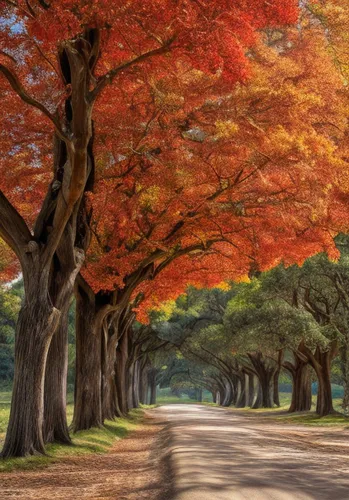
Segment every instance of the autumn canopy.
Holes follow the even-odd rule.
[[[148,322],[148,309],[183,292],[188,284],[210,287],[226,280],[240,280],[281,263],[301,263],[308,257],[324,249],[333,260],[339,257],[332,236],[347,229],[349,180],[345,162],[346,113],[343,75],[336,65],[316,5],[300,10],[296,1],[270,0],[131,0],[1,0],[0,17],[1,164],[0,169],[0,277],[5,283],[22,272],[26,294],[16,330],[15,375],[11,415],[3,456],[18,456],[44,452],[45,442],[70,442],[65,412],[67,319],[74,288],[76,299],[77,368],[74,431],[104,424],[104,419],[124,414],[130,406],[123,383],[127,369],[126,338],[135,319]],[[342,50],[343,42],[338,28],[335,46]]]

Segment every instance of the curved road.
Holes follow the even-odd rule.
[[[349,500],[349,432],[347,428],[339,430],[334,428],[304,427],[274,423],[268,418],[225,409],[195,405],[169,405],[152,410],[153,415],[168,421],[169,442],[174,486],[172,498],[178,500]]]

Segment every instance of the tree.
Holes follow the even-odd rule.
[[[4,456],[19,455],[44,451],[42,433],[43,411],[43,385],[47,354],[51,367],[65,347],[67,307],[74,278],[79,271],[89,242],[88,222],[89,214],[83,201],[85,192],[92,189],[95,166],[105,153],[100,132],[111,117],[128,111],[128,107],[110,109],[111,94],[136,82],[137,67],[141,66],[150,75],[159,71],[165,73],[176,61],[186,61],[207,73],[220,71],[225,82],[234,82],[246,76],[246,60],[243,47],[253,45],[255,30],[263,26],[296,21],[297,9],[293,2],[285,8],[280,1],[255,1],[248,7],[232,6],[223,0],[206,3],[169,2],[160,9],[157,1],[145,3],[136,0],[125,6],[123,2],[66,1],[58,3],[39,2],[34,5],[15,1],[2,3],[1,67],[5,114],[2,122],[8,124],[8,134],[2,139],[7,166],[14,162],[13,151],[22,156],[23,162],[15,167],[24,190],[12,189],[8,174],[2,177],[0,234],[20,260],[27,296],[19,319],[16,340],[16,365],[12,408],[8,431],[3,452]],[[40,193],[29,214],[23,208],[23,196],[28,199],[35,183],[40,183]],[[28,362],[34,368],[24,382],[21,376]],[[51,372],[46,373],[46,395],[54,379]],[[59,372],[59,391],[63,394],[63,374]],[[31,395],[32,401],[25,407],[23,394]],[[54,137],[53,145],[49,150],[46,145],[48,136]],[[27,144],[20,129],[30,130]],[[18,127],[10,118],[14,116],[22,118]],[[62,439],[69,439],[64,428]],[[53,338],[52,354],[48,351]],[[47,166],[52,163],[53,175]],[[37,165],[44,175],[40,177]]]
[[[148,300],[158,300],[160,292],[178,294],[186,288],[184,269],[194,275],[193,268],[197,270],[196,282],[202,281],[203,270],[210,269],[208,281],[214,284],[222,280],[223,271],[232,278],[249,272],[251,264],[266,269],[283,257],[291,262],[304,260],[306,256],[325,247],[331,254],[333,244],[325,228],[329,222],[327,205],[334,197],[331,186],[324,189],[320,182],[314,191],[314,175],[319,182],[330,165],[333,173],[343,164],[336,154],[335,142],[343,135],[333,136],[333,125],[320,128],[316,125],[324,111],[339,125],[343,119],[336,89],[341,87],[341,82],[334,72],[330,86],[323,83],[332,63],[318,37],[301,40],[291,31],[282,43],[282,47],[291,46],[282,58],[277,58],[279,47],[268,47],[265,41],[257,46],[251,59],[255,78],[243,86],[237,86],[222,94],[222,86],[202,73],[188,71],[187,67],[180,68],[168,78],[164,75],[147,91],[147,80],[142,82],[141,105],[136,104],[141,89],[137,88],[131,123],[142,123],[141,127],[128,126],[131,149],[116,147],[109,159],[108,172],[97,181],[94,195],[90,197],[94,215],[91,225],[93,235],[87,265],[83,270],[84,286],[93,290],[83,296],[91,296],[91,308],[97,299],[98,322],[90,322],[96,332],[113,317],[114,327],[108,328],[107,345],[109,371],[113,371],[118,342],[123,335],[117,323],[131,297],[139,293],[147,295],[141,306],[145,311]],[[84,385],[99,389],[91,370],[86,370]],[[311,56],[316,52],[324,65],[314,68]],[[284,228],[277,227],[273,221],[284,212]],[[95,349],[87,349],[87,356],[98,351],[99,335],[94,335]],[[156,295],[149,293],[149,280],[155,281]],[[269,92],[277,80],[280,84],[274,92]],[[169,288],[176,274],[177,284]],[[280,117],[279,108],[285,108],[285,113]],[[306,168],[311,160],[312,170]],[[212,99],[207,102],[207,92]],[[93,399],[101,401],[101,395]]]

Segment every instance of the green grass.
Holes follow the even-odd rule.
[[[333,399],[333,405],[336,412],[338,413],[324,417],[321,417],[315,413],[316,403],[316,396],[313,397],[312,408],[311,412],[305,412],[288,414],[287,411],[289,408],[291,401],[291,393],[280,393],[280,407],[253,409],[247,407],[238,409],[234,407],[229,408],[236,412],[240,412],[252,415],[256,415],[260,414],[263,418],[271,419],[275,422],[310,426],[336,426],[341,427],[349,425],[349,417],[346,417],[342,412],[341,403],[342,405],[342,398],[337,398]],[[209,406],[218,406],[213,403],[203,403]]]
[[[71,457],[75,457],[95,453],[107,453],[116,441],[125,437],[130,432],[136,429],[143,417],[143,409],[135,409],[130,412],[128,418],[118,419],[112,421],[106,420],[104,428],[94,428],[87,431],[81,431],[72,435],[72,446],[55,444],[48,445],[46,449],[47,453],[45,456],[39,455],[22,458],[13,458],[0,460],[0,472],[8,472],[17,469],[28,470],[45,467]],[[0,442],[4,439],[9,416],[11,392],[0,392]],[[73,414],[72,394],[68,398],[67,412],[68,422],[71,422]]]
[[[341,427],[349,425],[349,418],[342,414],[335,414],[321,417],[314,412],[309,412],[305,413],[290,414],[279,416],[275,416],[275,419],[281,423],[286,423],[300,425],[316,426],[331,427],[336,426]]]

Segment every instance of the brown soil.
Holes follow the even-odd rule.
[[[29,471],[17,471],[1,474],[0,479],[0,499],[13,498],[25,500],[33,499],[40,500],[76,499],[155,500],[165,500],[169,494],[170,484],[166,456],[162,451],[164,434],[162,432],[164,425],[163,421],[157,421],[148,414],[143,424],[126,438],[117,442],[108,454],[70,458],[61,463],[56,463],[44,469]]]

